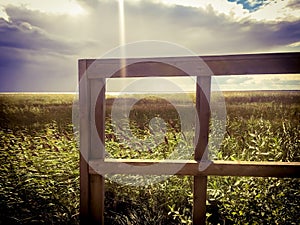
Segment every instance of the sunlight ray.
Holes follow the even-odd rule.
[[[122,70],[121,71],[121,75],[122,77],[126,77],[126,54],[125,45],[126,41],[125,34],[125,13],[124,4],[124,0],[119,0],[119,25],[120,43],[121,49],[120,62]]]

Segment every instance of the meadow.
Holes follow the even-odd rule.
[[[79,152],[72,122],[72,105],[77,96],[65,94],[0,94],[0,224],[79,224]],[[300,162],[300,122],[300,91],[256,91],[254,92],[224,92],[227,113],[226,124],[226,132],[220,148],[216,151],[212,151],[211,156],[215,160],[238,160]],[[209,177],[207,209],[207,224],[300,224],[300,180],[295,178],[213,177]],[[110,179],[106,179],[105,218],[106,224],[191,224],[192,206],[192,177],[173,176],[167,180],[146,186],[134,187],[116,183]],[[114,158],[149,158],[160,159],[168,157],[177,145],[189,146],[184,144],[187,137],[182,138],[178,114],[173,106],[155,96],[145,97],[135,105],[130,113],[130,130],[139,138],[143,139],[151,133],[149,122],[153,116],[158,115],[167,122],[165,141],[152,149],[132,150],[129,144],[120,142],[111,123],[110,110],[114,99],[108,96],[106,110],[106,149]],[[180,96],[173,96],[180,100]]]

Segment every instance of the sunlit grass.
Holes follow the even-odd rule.
[[[78,148],[72,129],[72,106],[75,95],[40,95],[18,94],[16,95],[0,95],[0,214],[0,224],[78,224],[79,196]],[[227,120],[226,133],[220,149],[213,149],[210,156],[214,159],[266,161],[299,161],[300,157],[299,146],[300,126],[299,122],[300,110],[300,92],[224,92],[227,110]],[[208,224],[222,223],[239,224],[299,224],[300,198],[299,179],[256,178],[240,177],[210,177],[208,185]],[[106,179],[105,219],[108,224],[191,224],[192,206],[192,178],[175,176],[165,181],[145,187],[133,187],[117,184]],[[177,116],[171,113],[171,108],[167,105],[155,107],[154,102],[159,103],[154,96],[143,99],[145,103],[134,108],[131,118],[133,132],[143,139],[149,130],[147,123],[151,117],[159,112],[162,118],[167,118],[175,123],[170,124],[167,140],[150,154],[146,151],[137,152],[125,147],[116,137],[109,120],[109,110],[113,99],[107,100],[107,116],[106,137],[107,149],[115,158],[146,158],[150,156],[157,158],[165,158],[167,153],[181,140],[177,138],[180,127],[176,125]],[[184,101],[177,95],[173,95],[179,101]],[[129,96],[132,97],[141,98],[141,96]]]

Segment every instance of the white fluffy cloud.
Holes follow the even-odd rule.
[[[260,76],[255,75],[249,76],[245,75],[241,76],[228,76],[218,77],[218,81],[221,85],[220,86],[222,90],[255,90],[259,89],[266,90],[278,90],[282,89],[289,90],[299,90],[300,84],[300,75],[293,75],[258,75]]]

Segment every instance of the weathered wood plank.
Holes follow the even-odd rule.
[[[196,109],[199,123],[196,123],[196,130],[195,137],[196,143],[194,159],[197,161],[208,161],[208,142],[209,132],[210,110],[210,105],[211,81],[211,77],[197,77],[196,96]],[[207,176],[195,176],[193,186],[194,186],[193,195],[193,224],[198,225],[205,224],[206,218],[207,179]],[[206,168],[201,168],[202,170]]]
[[[80,84],[80,81],[86,73],[87,65],[88,60],[79,60],[78,63],[78,81]]]
[[[88,164],[82,155],[80,155],[80,224],[83,225],[87,225],[89,220],[89,166]]]
[[[300,53],[294,52],[296,53],[275,53],[253,54],[233,55],[215,56],[211,56],[203,57],[203,59],[211,69],[215,75],[233,75],[256,74],[281,74],[296,73],[300,73]]]
[[[199,71],[202,71],[201,76],[211,76],[211,71],[207,71],[207,65],[198,57],[179,58],[158,58],[136,59],[126,59],[126,77],[152,77],[175,76],[193,76],[196,74],[200,75]],[[117,59],[99,59],[95,60],[86,60],[89,65],[88,74],[89,79],[95,79],[113,77],[113,78],[124,77],[121,70],[121,60]]]
[[[270,162],[238,161],[226,161],[200,162],[193,160],[165,160],[161,161],[149,160],[140,160],[118,159],[107,159],[103,162],[102,160],[91,160],[89,163],[90,167],[89,171],[92,175],[96,173],[103,174],[126,174],[157,175],[190,175],[194,176],[198,175],[205,176],[241,176],[264,177],[300,177],[300,162]],[[199,167],[201,163],[207,163],[207,169],[203,171],[199,171]],[[174,168],[178,168],[182,167],[179,171],[174,174]],[[147,167],[151,165],[151,168]]]
[[[91,150],[90,154],[91,158],[95,159],[98,158],[104,158],[105,153],[104,155],[105,150],[104,148],[105,126],[105,79],[99,79],[95,80],[92,80],[90,86],[91,90],[91,106],[90,110],[91,118],[90,122],[91,134],[90,140],[91,144]]]
[[[90,110],[89,110],[91,118],[90,119],[90,138],[91,148],[89,154],[91,159],[104,160],[104,155],[105,150],[104,146],[105,132],[105,79],[99,79],[90,81]],[[105,194],[104,185],[104,176],[92,174],[90,174],[90,204],[91,224],[104,224],[104,198]]]
[[[207,176],[195,176],[194,179],[193,199],[193,225],[205,225],[206,217],[206,208],[207,188]]]
[[[89,224],[94,225],[99,225],[104,224],[104,199],[105,195],[104,188],[104,177],[97,174],[90,174],[90,213]]]
[[[95,105],[90,101],[93,101],[95,96],[93,94],[95,84],[101,83],[101,79],[91,83],[87,78],[86,65],[86,61],[80,59],[79,64],[79,100],[80,106],[79,110],[80,126],[80,222],[82,225],[91,224],[104,224],[104,178],[105,177],[93,174],[89,174],[89,166],[87,162],[91,159],[104,159],[104,145],[100,146],[95,152],[95,141],[96,143],[99,137],[104,142],[104,111],[105,89],[102,90],[99,95],[99,107],[95,109]],[[103,128],[99,130],[99,134],[91,127],[95,126],[95,120],[90,117],[95,117],[95,115],[103,117],[99,120],[101,124],[97,126]]]
[[[208,158],[208,153],[207,149],[209,132],[210,110],[210,105],[211,83],[211,77],[197,77],[196,98],[196,109],[198,116],[198,118],[199,122],[197,123],[195,138],[197,140],[195,150],[195,154],[194,158],[196,161],[203,160],[207,160]]]
[[[210,56],[199,56],[210,68],[214,75],[229,75],[260,74],[279,74],[300,73],[300,52],[291,52],[289,53],[274,53],[254,54],[232,55]],[[201,67],[195,67],[194,73],[190,70],[188,75],[187,72],[173,66],[169,66],[161,62],[170,62],[184,65],[189,64],[193,65],[193,63],[197,62],[197,57],[186,57],[175,57],[135,59],[127,59],[128,67],[126,72],[128,77],[166,76],[189,76],[196,74],[199,76],[210,76],[213,74],[207,73],[199,73],[199,68],[201,71]],[[89,78],[112,77],[121,77],[121,73],[117,71],[120,66],[120,59],[86,59],[87,66],[91,66],[89,73]],[[116,71],[112,73],[111,71]]]
[[[86,73],[86,61],[79,61],[79,100],[80,106],[79,110],[80,126],[80,221],[82,225],[88,224],[89,218],[89,170],[88,159],[90,147],[89,124],[89,92],[88,81],[86,76],[82,76]]]

